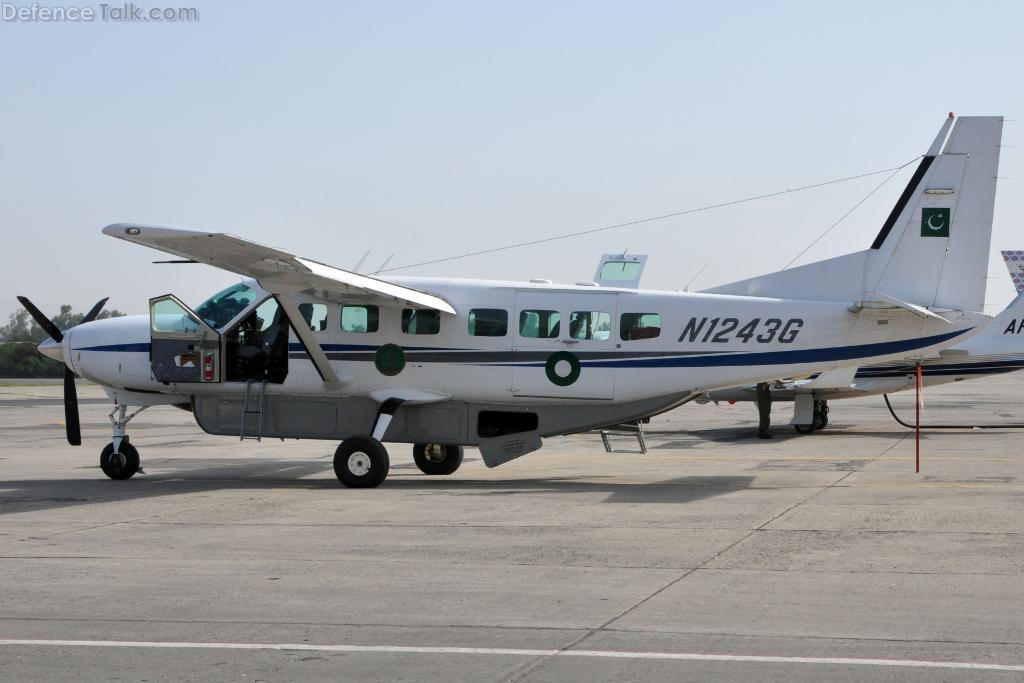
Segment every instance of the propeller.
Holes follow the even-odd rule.
[[[81,435],[75,375],[65,361],[63,384],[64,389],[65,423],[68,443],[75,446],[81,445]],[[61,343],[64,337],[63,332],[32,303],[27,297],[17,296],[18,300],[36,322],[48,335],[55,343]],[[109,299],[104,297],[92,307],[79,324],[94,321]]]

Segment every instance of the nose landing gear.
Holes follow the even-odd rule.
[[[125,480],[130,478],[135,474],[143,471],[141,467],[138,451],[129,443],[129,439],[125,432],[127,423],[149,406],[144,406],[129,414],[125,405],[118,405],[110,412],[109,417],[113,430],[113,440],[102,450],[100,458],[100,466],[103,472],[110,478],[116,480]]]
[[[119,451],[115,452],[113,443],[108,444],[101,453],[100,464],[102,471],[110,478],[116,480],[125,480],[131,477],[140,470],[140,461],[138,452],[128,441],[126,436],[120,444]]]

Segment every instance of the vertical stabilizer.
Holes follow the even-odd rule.
[[[1001,253],[1010,275],[1016,290],[1019,293],[1024,291],[1024,251],[1005,251],[1004,249]]]
[[[879,236],[872,248],[877,253],[869,256],[865,288],[929,307],[981,311],[984,304],[1003,117],[960,117],[955,123],[943,150],[937,157],[925,156],[901,199],[910,196],[904,205],[897,204],[899,215],[888,234]]]
[[[950,117],[946,119],[884,223],[869,249],[710,289],[712,293],[857,302],[878,299],[879,295],[929,308],[983,311],[1003,117]]]

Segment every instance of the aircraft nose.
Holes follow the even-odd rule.
[[[61,344],[51,339],[47,339],[37,346],[39,352],[46,356],[62,363],[64,362],[63,349]]]

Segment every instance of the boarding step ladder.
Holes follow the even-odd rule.
[[[265,394],[268,381],[265,379],[260,382],[256,399],[256,409],[251,409],[252,393],[252,386],[257,380],[251,379],[246,382],[246,388],[242,408],[240,424],[240,441],[254,438],[259,442],[261,439],[264,425],[265,403]],[[247,417],[255,415],[257,422],[255,435],[246,433]]]
[[[636,451],[628,450],[614,450],[611,440],[612,437],[634,437],[639,445],[639,454],[646,454],[647,450],[643,425],[643,421],[638,420],[634,422],[622,423],[609,428],[600,430],[600,433],[604,447],[607,453],[631,453]]]

